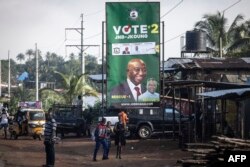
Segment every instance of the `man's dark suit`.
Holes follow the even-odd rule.
[[[113,88],[113,91],[112,89],[110,96],[111,94],[111,100],[113,95],[115,96],[118,95],[116,96],[121,96],[125,95],[127,97],[125,98],[118,99],[122,102],[135,102],[138,100],[134,99],[132,92],[129,87],[128,83],[126,82],[123,83]],[[142,93],[146,92],[146,88],[141,85],[141,93]]]
[[[130,52],[128,51],[123,51],[123,54],[130,54]]]

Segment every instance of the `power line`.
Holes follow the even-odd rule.
[[[86,39],[90,39],[103,34],[101,33],[103,32],[100,32],[98,33],[88,37],[84,38],[86,41]]]
[[[182,33],[168,40],[164,41],[164,43],[167,43],[180,37],[186,33]]]
[[[161,19],[171,12],[181,4],[184,0],[181,0],[181,1],[168,11],[162,16],[160,17]]]
[[[241,0],[238,0],[238,1],[229,6],[225,9],[221,12],[223,13],[227,10],[239,3]]]
[[[90,16],[98,14],[104,11],[106,9],[102,9],[100,10],[89,14],[83,15],[86,16]]]

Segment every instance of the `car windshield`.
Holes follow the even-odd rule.
[[[63,109],[56,110],[55,113],[55,118],[71,118],[75,117],[74,111],[71,110],[71,108],[61,108]]]
[[[29,113],[30,119],[31,120],[45,120],[45,116],[44,112],[38,111],[32,111]]]
[[[173,108],[165,108],[165,113],[166,117],[171,118],[173,118]],[[179,118],[180,115],[178,110],[175,109],[175,118]]]

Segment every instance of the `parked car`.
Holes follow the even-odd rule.
[[[157,109],[140,109],[129,114],[129,120],[128,127],[130,131],[131,134],[137,134],[140,138],[145,139],[150,138],[153,133],[163,133],[161,132],[169,133],[174,131],[178,133],[179,124],[180,122],[182,126],[189,121],[191,121],[191,117],[190,119],[189,116],[185,116],[181,114],[180,113],[177,109],[174,110],[175,116],[175,120],[173,117],[173,108],[165,108],[164,112],[160,109],[155,108]]]
[[[100,122],[103,117],[106,118],[106,122],[110,121],[111,123],[111,127],[113,130],[115,123],[119,121],[118,116],[118,115],[120,111],[120,108],[119,110],[117,109],[113,109],[111,110],[107,110],[106,113],[105,111],[103,116],[99,116],[98,118],[98,122]],[[125,136],[128,137],[130,136],[130,131],[126,131]]]
[[[54,105],[53,108],[53,114],[55,119],[57,123],[57,134],[60,133],[63,138],[65,134],[70,133],[74,133],[79,137],[86,132],[86,122],[84,117],[83,116],[82,112],[82,108],[78,106],[72,105]]]
[[[118,119],[118,115],[119,111],[107,111],[109,112],[105,112],[103,116],[99,116],[98,119],[99,123],[101,121],[102,117],[106,118],[106,122],[110,121],[111,123],[111,127],[113,128],[115,124],[115,123],[119,121]]]

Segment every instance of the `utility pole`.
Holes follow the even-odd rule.
[[[83,14],[81,14],[81,19],[82,17],[81,24],[81,28],[65,28],[65,32],[67,30],[74,30],[78,32],[79,34],[80,32],[81,38],[81,44],[79,45],[66,45],[66,47],[76,47],[80,50],[81,62],[81,71],[83,75],[85,72],[85,60],[83,52],[89,48],[90,47],[100,47],[100,45],[84,45],[83,42],[83,29],[84,31],[83,24]],[[83,48],[86,47],[85,49]]]
[[[38,87],[38,54],[37,43],[35,43],[35,50],[36,54],[35,52],[36,60],[36,101],[39,101]]]
[[[65,28],[65,41],[66,39],[66,31],[69,30],[74,30],[78,32],[79,34],[80,32],[81,38],[81,44],[79,45],[66,45],[66,47],[76,47],[80,50],[81,66],[81,73],[84,74],[85,72],[85,58],[83,53],[88,47],[92,46],[96,46],[101,47],[98,45],[84,45],[83,40],[83,29],[84,31],[83,24],[83,14],[81,14],[81,28]],[[84,100],[84,95],[82,98],[83,102]],[[86,47],[85,49],[83,48]],[[83,105],[84,107],[84,104]]]
[[[10,89],[11,85],[10,80],[11,82],[10,75],[10,51],[8,51],[8,96],[10,99]]]
[[[81,24],[81,48],[80,52],[81,58],[81,64],[82,74],[86,73],[85,72],[85,59],[83,53],[83,14],[81,14],[81,19],[82,17]]]
[[[0,60],[0,98],[2,95],[2,89],[1,84],[2,86],[1,77],[2,73],[1,66],[1,58]]]
[[[80,52],[81,66],[81,71],[83,75],[85,72],[85,62],[83,52],[84,51],[83,48],[84,44],[83,46],[83,29],[84,31],[83,24],[83,14],[81,14],[81,28],[65,28],[65,32],[67,30],[74,30],[78,32],[79,34],[80,32],[81,38],[81,45],[66,45],[67,48],[67,46],[71,47],[73,46],[78,48],[79,50],[80,48]]]

